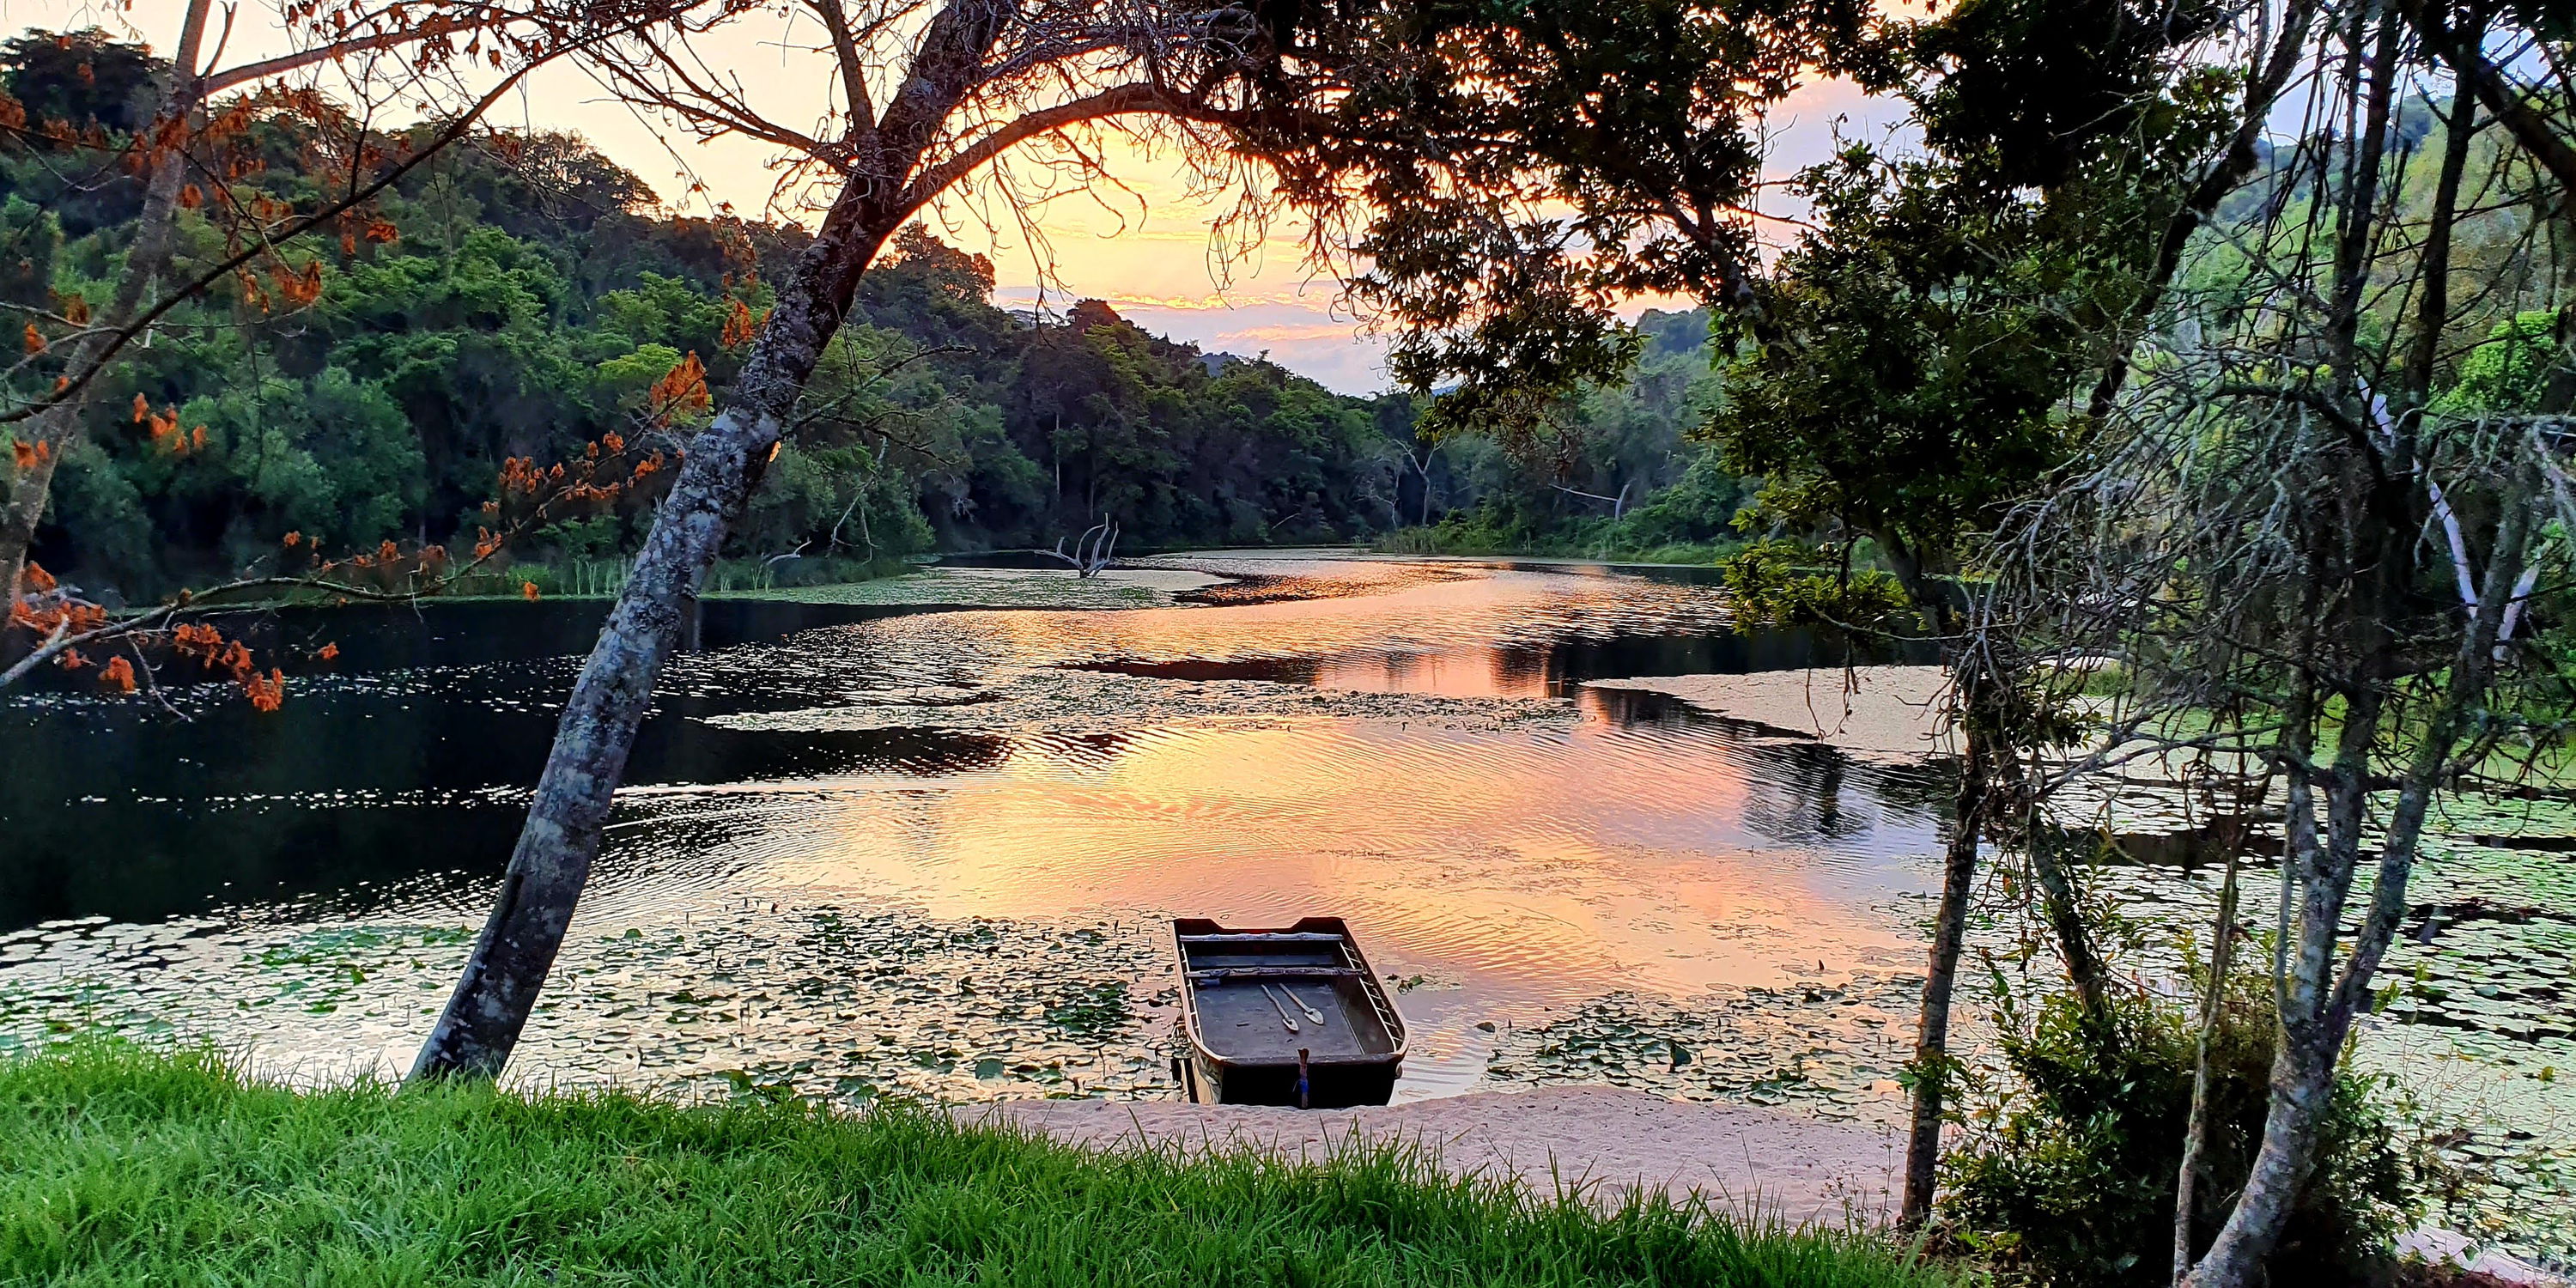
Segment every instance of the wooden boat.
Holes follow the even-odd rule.
[[[1185,1093],[1196,1102],[1328,1108],[1383,1104],[1389,1099],[1407,1047],[1403,1024],[1342,918],[1308,917],[1282,929],[1231,929],[1204,918],[1183,918],[1173,921],[1187,1053],[1178,1063]]]

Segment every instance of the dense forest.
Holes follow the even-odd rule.
[[[90,403],[90,430],[65,459],[36,561],[93,590],[141,599],[236,572],[295,534],[334,550],[368,550],[387,540],[466,545],[507,461],[564,462],[605,436],[656,438],[646,406],[663,377],[694,358],[718,397],[734,377],[772,274],[807,238],[798,226],[668,215],[640,180],[572,135],[499,132],[447,147],[384,194],[363,231],[313,257],[311,297],[287,307],[235,283],[171,312]],[[739,560],[801,554],[815,575],[924,552],[1049,546],[1106,515],[1122,526],[1124,548],[1357,541],[1453,515],[1446,544],[1476,550],[1560,542],[1634,509],[1637,546],[1703,541],[1723,533],[1738,490],[1684,434],[1699,417],[1708,373],[1705,313],[1648,314],[1651,353],[1633,382],[1587,394],[1563,458],[1533,463],[1471,436],[1417,443],[1411,398],[1340,396],[1265,359],[1209,353],[1147,334],[1098,300],[1031,317],[992,304],[993,266],[911,226],[872,273],[806,400],[806,422],[781,450],[727,550]],[[105,297],[141,203],[141,183],[79,136],[0,153],[0,239],[13,303]],[[23,36],[0,49],[0,85],[36,116],[98,132],[129,131],[165,68],[144,50],[91,32]],[[538,581],[630,551],[650,517],[651,492],[531,532],[508,552]],[[311,126],[283,111],[257,120],[255,184],[285,204],[316,197]],[[222,249],[219,230],[192,213],[181,269]],[[1697,487],[1649,502],[1698,465]]]

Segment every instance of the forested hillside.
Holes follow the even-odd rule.
[[[694,356],[718,397],[736,373],[752,320],[767,306],[763,275],[803,242],[797,227],[668,217],[637,178],[570,135],[501,133],[456,144],[403,178],[360,230],[307,248],[309,291],[235,282],[169,315],[92,403],[94,424],[64,465],[36,558],[82,584],[138,598],[240,568],[293,533],[336,549],[370,549],[386,539],[469,544],[506,461],[565,462],[605,435],[655,435],[644,408],[655,385]],[[1364,539],[1396,526],[1410,404],[1340,396],[1263,360],[1209,354],[1145,334],[1096,301],[1033,320],[992,305],[993,267],[913,228],[866,281],[861,301],[729,550],[739,558],[798,551],[865,559],[944,549],[1047,545],[1108,513],[1136,546]],[[9,303],[36,310],[105,297],[140,201],[140,183],[76,135],[0,154],[0,239]],[[127,130],[159,66],[140,50],[92,35],[20,38],[4,50],[5,87],[35,118]],[[610,557],[639,539],[652,494],[638,489],[593,516],[549,526],[510,551],[527,564]],[[313,195],[308,128],[282,112],[258,121],[259,184],[283,199]],[[190,215],[196,262],[221,253],[220,231]],[[676,447],[685,422],[658,431]]]

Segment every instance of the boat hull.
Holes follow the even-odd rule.
[[[1267,1105],[1321,1109],[1388,1103],[1406,1051],[1403,1024],[1347,926],[1340,918],[1311,917],[1282,928],[1235,929],[1201,918],[1174,921],[1175,954],[1181,973],[1183,1053],[1179,1070],[1186,1096],[1202,1103]]]

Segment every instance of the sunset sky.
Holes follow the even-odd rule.
[[[1196,193],[1178,155],[1121,145],[1111,155],[1111,172],[1128,191],[1076,191],[1044,203],[1032,216],[1051,252],[1042,256],[1016,226],[995,228],[984,210],[959,202],[940,212],[943,238],[994,257],[1002,306],[1021,310],[1041,300],[1058,311],[1079,297],[1099,297],[1145,328],[1219,352],[1262,354],[1342,392],[1365,393],[1385,388],[1381,340],[1339,303],[1340,284],[1306,264],[1295,225],[1274,226],[1262,242],[1232,264],[1210,237],[1209,224],[1233,203],[1230,192]],[[767,205],[774,182],[773,147],[740,139],[701,143],[637,115],[573,66],[543,68],[488,118],[496,125],[575,131],[655,187],[677,211],[700,214],[717,200],[754,214]],[[746,23],[702,46],[727,60],[780,120],[812,120],[827,86],[825,63],[780,39],[777,26]],[[127,11],[71,0],[0,0],[0,30],[99,27],[165,52],[174,45],[184,0],[135,0]],[[1824,156],[1838,115],[1856,132],[1874,132],[1892,112],[1845,85],[1822,84],[1796,97],[1779,116],[1774,171],[1783,174]],[[223,61],[227,66],[289,48],[270,7],[247,2]],[[1052,281],[1042,281],[1040,264],[1052,260]]]

